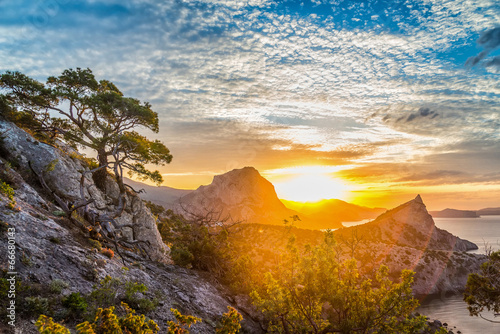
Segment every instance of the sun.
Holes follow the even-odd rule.
[[[330,173],[323,168],[314,166],[315,167],[302,167],[293,169],[293,173],[289,173],[286,177],[282,174],[282,180],[273,182],[277,193],[278,197],[283,199],[300,202],[316,202],[325,199],[344,199],[349,191],[349,187],[342,180],[332,177]]]

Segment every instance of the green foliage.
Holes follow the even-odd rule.
[[[16,204],[14,197],[15,193],[13,188],[8,184],[5,182],[1,180],[0,181],[0,193],[4,194],[9,200],[9,202],[6,206],[10,209],[14,209]]]
[[[168,334],[185,334],[189,333],[189,328],[197,322],[201,321],[201,319],[194,316],[188,315],[182,315],[177,309],[171,308],[171,311],[174,315],[176,321],[170,321],[167,323],[169,327],[168,328]]]
[[[92,248],[94,248],[100,251],[102,248],[102,247],[101,243],[97,240],[92,239],[88,239],[89,242]]]
[[[122,168],[127,168],[130,172],[144,178],[150,179],[156,183],[162,183],[161,174],[157,171],[150,171],[145,168],[146,164],[168,164],[173,158],[166,146],[158,140],[150,140],[132,130],[137,127],[144,127],[155,132],[159,130],[158,116],[147,102],[143,103],[136,99],[123,96],[122,92],[112,83],[106,80],[97,81],[91,70],[78,68],[64,70],[60,76],[48,78],[45,85],[19,72],[6,72],[0,76],[0,86],[6,94],[0,96],[0,105],[13,120],[34,132],[50,138],[61,137],[70,145],[90,148],[97,152],[99,166],[104,167],[94,175],[106,176],[106,168],[112,169],[123,191]],[[109,163],[109,156],[115,162]],[[63,104],[69,106],[63,108]]]
[[[39,315],[40,314],[45,314],[49,312],[49,302],[48,298],[40,297],[41,296],[36,296],[34,297],[27,297],[23,300],[25,300],[25,311],[30,313],[31,314]]]
[[[53,319],[48,317],[44,315],[40,315],[35,325],[37,328],[40,334],[70,334],[70,331],[65,327],[57,323],[53,322]]]
[[[53,171],[54,171],[55,168],[59,161],[58,159],[55,159],[53,160],[47,164],[44,170],[45,172],[49,173]]]
[[[144,201],[145,205],[150,209],[151,213],[157,217],[158,217],[167,211],[166,210],[162,205],[160,205],[156,204],[150,201]]]
[[[94,285],[93,289],[88,298],[89,304],[93,305],[94,310],[100,307],[104,307],[104,308],[112,306],[117,303],[117,297],[119,289],[122,283],[118,278],[113,278],[108,275],[96,285]]]
[[[9,227],[9,224],[0,219],[0,234],[3,234],[7,232]]]
[[[175,263],[182,266],[190,268],[190,267],[211,272],[219,278],[223,278],[231,271],[233,256],[233,252],[228,238],[230,225],[216,224],[221,221],[216,214],[213,218],[208,214],[205,216],[198,216],[188,220],[181,215],[174,214],[171,210],[167,210],[165,215],[158,224],[158,228],[164,242],[170,245],[171,249],[171,256]]]
[[[61,243],[61,239],[59,237],[51,236],[49,239],[49,241],[56,244],[60,244]]]
[[[65,289],[69,287],[69,284],[66,282],[60,279],[53,279],[49,285],[49,288],[50,292],[54,293],[59,294]]]
[[[115,307],[113,306],[105,309],[99,308],[96,313],[95,319],[91,322],[87,321],[76,326],[77,332],[79,334],[154,334],[158,333],[159,329],[158,325],[152,320],[146,320],[145,315],[138,315],[126,304],[122,302],[122,308],[124,308],[126,313],[124,317],[119,317],[114,313]]]
[[[500,251],[489,253],[489,260],[482,264],[479,273],[473,273],[469,275],[464,294],[464,300],[468,305],[468,309],[471,316],[478,316],[482,317],[481,312],[482,314],[485,310],[500,314]]]
[[[339,263],[335,249],[335,241],[330,233],[326,233],[324,242],[317,247],[305,246],[302,252],[296,247],[294,236],[290,238],[278,269],[274,273],[268,272],[265,277],[264,287],[251,293],[255,305],[262,311],[269,321],[269,331],[279,333],[300,333],[337,332],[341,333],[364,332],[392,333],[401,332],[416,333],[425,326],[425,317],[412,317],[412,313],[419,303],[412,296],[411,285],[413,281],[413,271],[403,271],[399,283],[392,282],[388,277],[388,269],[384,265],[380,268],[373,280],[361,275],[354,259]]]
[[[219,324],[216,328],[216,333],[221,334],[236,334],[240,332],[241,327],[240,323],[243,319],[242,315],[238,311],[232,307],[228,305],[228,312],[224,313],[221,320]]]
[[[79,292],[75,292],[77,293],[72,293],[63,299],[62,304],[64,306],[68,309],[69,313],[69,315],[75,317],[75,318],[80,316],[86,312],[88,306],[86,301],[84,297],[81,296]]]
[[[147,313],[155,309],[158,305],[158,300],[155,298],[152,299],[148,298],[142,298],[138,297],[138,294],[143,294],[149,289],[144,284],[135,282],[130,282],[130,281],[125,284],[125,295],[124,300],[127,304],[132,306],[135,309],[143,313]]]

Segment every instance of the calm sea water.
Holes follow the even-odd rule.
[[[421,305],[417,311],[433,319],[439,319],[441,322],[449,324],[448,328],[453,330],[455,334],[459,331],[464,334],[500,334],[500,324],[491,323],[477,317],[470,317],[466,305],[461,295],[452,295],[450,296],[435,296],[429,297],[422,301]],[[471,241],[478,245],[479,249],[471,252],[472,253],[485,254],[485,245],[488,245],[493,250],[500,250],[500,216],[485,216],[478,218],[434,218],[436,226],[449,232],[458,237]],[[362,224],[370,220],[356,222],[344,222],[343,225],[347,227]],[[490,320],[500,321],[500,317],[494,318],[493,315],[484,315]]]
[[[450,329],[453,329],[456,334],[459,330],[465,334],[496,334],[500,333],[500,323],[496,324],[488,322],[480,318],[470,316],[461,295],[455,295],[453,296],[436,296],[430,297],[423,301],[418,310],[420,313],[435,319],[448,323]],[[473,242],[477,244],[480,250],[470,252],[485,254],[485,244],[490,246],[494,250],[500,250],[500,216],[484,216],[479,218],[433,218],[437,227],[444,229],[459,237]],[[495,318],[491,315],[485,317],[493,320],[500,321],[500,317]]]

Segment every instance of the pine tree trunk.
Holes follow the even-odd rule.
[[[108,172],[107,173],[107,168],[103,168],[98,170],[92,175],[93,180],[96,185],[100,190],[105,191],[105,184]],[[107,156],[105,150],[98,150],[98,155],[97,160],[98,158],[99,167],[105,166],[109,163],[108,162]]]

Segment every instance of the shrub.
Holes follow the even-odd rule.
[[[112,249],[108,248],[104,248],[101,250],[101,254],[105,255],[106,256],[110,259],[112,259],[114,257],[114,253]]]
[[[44,315],[40,315],[35,325],[40,333],[43,334],[70,334],[70,331],[65,327],[57,323],[53,322],[53,319],[48,317]]]
[[[9,202],[6,206],[10,209],[14,209],[16,203],[14,197],[15,193],[13,188],[8,184],[5,182],[1,180],[0,181],[0,192],[6,196],[9,200]]]
[[[216,333],[223,334],[234,334],[238,333],[241,327],[240,323],[243,318],[241,314],[237,310],[230,306],[228,306],[228,312],[223,314],[220,324],[216,328]]]
[[[72,293],[65,298],[64,298],[62,303],[69,311],[69,315],[75,317],[77,317],[82,314],[86,312],[88,306],[86,300],[81,296],[79,292],[75,292],[77,293]]]
[[[39,297],[41,296],[36,296],[34,297],[26,297],[25,300],[26,306],[26,310],[28,313],[37,315],[47,313],[49,310],[49,302],[47,298]]]
[[[99,308],[96,313],[95,319],[92,323],[87,321],[76,326],[78,334],[112,333],[143,334],[154,334],[158,333],[159,329],[158,325],[152,320],[146,320],[145,315],[136,315],[134,310],[133,310],[126,304],[122,302],[122,306],[125,310],[126,314],[124,317],[119,317],[114,314],[115,307],[113,306],[105,309]]]
[[[97,240],[91,239],[89,239],[89,242],[92,248],[94,248],[100,251],[101,251],[102,247],[101,243]]]
[[[171,311],[176,319],[176,322],[170,321],[167,323],[169,326],[167,334],[185,334],[189,333],[189,329],[192,325],[201,320],[201,319],[194,316],[188,315],[182,315],[177,309],[171,308]]]
[[[88,299],[95,306],[94,310],[98,307],[108,307],[116,304],[117,291],[122,283],[119,279],[113,278],[111,276],[107,275],[104,279],[100,281],[98,285],[95,285],[93,290],[90,294]]]
[[[58,237],[51,236],[49,239],[49,241],[56,244],[60,244],[61,243],[61,239]]]
[[[155,309],[158,305],[158,300],[155,298],[151,300],[148,298],[142,298],[138,297],[138,293],[139,294],[145,293],[148,289],[143,283],[132,282],[128,281],[125,286],[125,296],[124,300],[127,304],[132,306],[135,309],[143,313],[147,313]]]
[[[63,292],[61,291],[69,287],[69,284],[66,282],[60,279],[55,279],[53,280],[52,280],[49,286],[49,290],[53,293],[61,294],[59,293]]]

